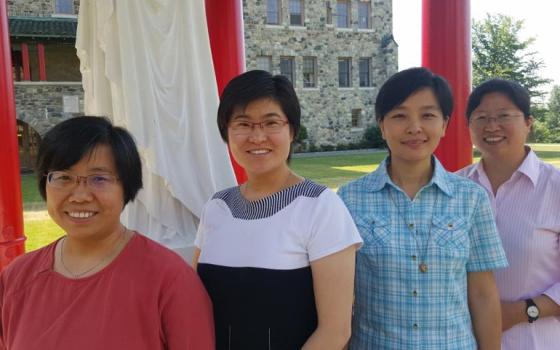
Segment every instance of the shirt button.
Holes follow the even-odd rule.
[[[417,323],[414,323],[413,326],[414,329],[418,329],[418,327],[419,327]]]
[[[411,257],[413,261],[416,261],[417,257],[416,255],[412,255]]]
[[[450,222],[447,226],[449,227],[447,228],[453,228],[453,224],[451,223]]]
[[[412,295],[415,297],[417,297],[418,293],[416,290],[413,290]]]
[[[408,225],[409,229],[410,229],[414,228],[414,224],[413,223],[409,223]]]

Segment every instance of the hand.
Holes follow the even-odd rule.
[[[502,325],[502,333],[519,323],[527,322],[527,316],[525,311],[526,305],[524,301],[508,302],[501,301],[501,305]]]

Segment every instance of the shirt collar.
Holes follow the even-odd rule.
[[[539,160],[535,153],[531,149],[530,147],[526,146],[528,151],[527,155],[517,170],[519,172],[523,174],[529,178],[534,186],[536,187],[540,171],[540,167]]]
[[[387,171],[387,166],[390,162],[390,156],[387,156],[379,165],[379,167],[373,172],[366,176],[367,183],[366,188],[369,188],[373,192],[379,191],[388,185],[391,185],[397,187],[390,178]],[[423,187],[428,187],[434,184],[448,196],[453,196],[453,193],[450,188],[447,179],[448,173],[436,157],[432,155],[432,162],[434,165],[434,171],[431,180]]]
[[[526,145],[526,149],[528,150],[526,157],[518,168],[514,173],[518,172],[526,176],[532,183],[536,187],[540,171],[540,166],[538,157],[530,147]],[[481,178],[483,174],[487,176],[483,167],[482,162],[478,162],[478,163],[471,167],[468,171],[466,175],[469,179],[473,179],[477,180]]]

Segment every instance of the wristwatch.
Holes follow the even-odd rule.
[[[532,323],[538,319],[540,311],[539,310],[533,299],[530,298],[525,300],[526,304],[526,313],[528,317],[528,323]]]

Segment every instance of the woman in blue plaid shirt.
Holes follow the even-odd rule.
[[[364,241],[362,249],[357,252],[356,271],[356,293],[350,349],[499,349],[501,328],[500,305],[492,270],[508,266],[496,229],[488,198],[484,190],[474,183],[447,172],[433,154],[440,140],[444,136],[453,106],[450,88],[444,79],[424,68],[412,68],[395,74],[381,88],[376,100],[376,119],[391,152],[375,171],[342,187],[339,194],[351,212]]]

